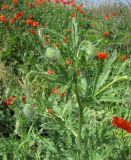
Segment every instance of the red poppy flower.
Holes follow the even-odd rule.
[[[125,130],[130,133],[131,133],[131,121],[126,120],[121,117],[117,116],[114,116],[112,119],[112,125],[116,126],[117,128],[121,128]]]
[[[54,87],[56,88],[53,88],[52,93],[57,93],[58,91],[58,87]]]
[[[31,8],[33,7],[33,4],[30,2],[28,2],[28,7]]]
[[[60,1],[64,4],[69,4],[67,5],[74,3],[75,0],[62,0]]]
[[[15,97],[14,96],[10,96],[6,101],[6,105],[9,106],[13,104],[13,101]]]
[[[112,16],[116,16],[117,15],[114,11],[112,14]]]
[[[77,6],[77,10],[81,10],[81,9],[84,5],[85,4],[80,4],[78,5]]]
[[[36,32],[36,31],[32,29],[29,31],[33,34],[37,33]]]
[[[13,0],[13,2],[16,6],[18,4],[18,0]]]
[[[108,55],[106,52],[98,52],[96,55],[97,57],[101,59],[105,59]]]
[[[108,16],[107,14],[105,17],[106,20],[109,20],[110,18],[109,14]]]
[[[14,18],[19,19],[23,16],[23,13],[22,12],[18,12],[18,13],[14,15]]]
[[[77,11],[82,14],[86,11],[83,10],[79,10]]]
[[[33,23],[33,20],[32,19],[28,19],[27,18],[26,23],[31,24]]]
[[[46,44],[50,43],[50,39],[46,39],[45,42]]]
[[[55,46],[53,47],[58,47],[59,45],[57,42],[53,44]]]
[[[59,0],[54,0],[54,3],[59,3]]]
[[[70,15],[71,17],[75,17],[75,13],[71,13]]]
[[[50,35],[46,34],[44,35],[45,39],[48,39],[50,37],[48,36]]]
[[[125,61],[127,58],[126,54],[125,56],[124,54],[121,58],[122,61]]]
[[[7,23],[6,16],[4,15],[0,15],[0,20],[4,22],[5,23]]]
[[[15,18],[11,18],[10,21],[11,25],[12,24],[15,22]]]
[[[27,97],[25,96],[23,96],[21,97],[22,101],[26,101]]]
[[[50,113],[54,112],[52,108],[48,108],[47,111],[49,113]]]
[[[69,36],[64,36],[64,41],[67,42],[71,39],[70,38]]]
[[[73,3],[67,5],[70,5],[68,6],[74,7],[76,5]]]
[[[49,75],[51,75],[55,72],[51,69],[49,69],[48,72]]]
[[[8,10],[8,5],[6,4],[4,4],[3,3],[2,8],[6,10],[7,8]]]
[[[107,37],[109,36],[109,32],[108,31],[104,31],[103,34],[106,38]]]
[[[35,27],[39,26],[39,22],[35,21],[32,23],[33,28],[34,27]]]

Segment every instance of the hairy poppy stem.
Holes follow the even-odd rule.
[[[81,104],[80,97],[79,97],[77,84],[76,82],[75,88],[75,92],[78,104],[79,108],[79,112],[78,123],[78,135],[77,140],[79,152],[80,153],[82,149],[82,143],[81,145],[82,141],[81,143],[82,139],[81,134],[83,119],[83,108]]]

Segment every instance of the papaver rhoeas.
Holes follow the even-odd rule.
[[[109,14],[108,16],[107,14],[105,17],[106,20],[109,20],[110,18]]]
[[[36,27],[40,25],[39,22],[35,21],[32,23],[33,28],[34,27]]]
[[[7,8],[8,10],[8,5],[6,4],[4,4],[3,3],[2,8],[6,10]]]
[[[57,93],[58,91],[58,87],[54,87],[56,88],[53,88],[52,93]]]
[[[97,52],[96,56],[101,59],[105,59],[108,55],[106,52]]]
[[[14,17],[9,20],[12,25],[15,21],[15,18]]]
[[[80,4],[78,5],[77,6],[77,10],[81,10],[81,9],[84,5],[85,4]]]
[[[36,31],[32,29],[29,31],[33,34],[37,33],[36,32]]]
[[[0,15],[0,21],[4,21],[2,22],[7,23],[6,16],[4,15]]]
[[[106,38],[107,37],[109,36],[109,32],[108,31],[104,31],[103,34]]]
[[[127,58],[126,54],[125,56],[124,54],[121,58],[122,61],[125,61]]]
[[[49,69],[48,72],[49,75],[51,75],[55,72],[51,69]]]
[[[49,113],[50,113],[54,112],[52,108],[48,108],[47,111]]]
[[[25,96],[23,96],[21,97],[22,101],[26,101],[27,97]]]
[[[6,101],[6,105],[9,106],[13,104],[13,101],[15,97],[14,96],[10,96]]]
[[[14,15],[14,18],[19,19],[23,16],[23,13],[22,12],[18,12],[18,13]]]
[[[77,11],[82,14],[86,11],[83,10],[79,10]]]
[[[75,0],[62,0],[60,1],[64,4],[70,4],[74,3]]]
[[[131,121],[126,120],[121,117],[117,116],[114,116],[112,119],[112,125],[116,126],[117,128],[121,128],[125,130],[130,133],[131,133]]]
[[[28,19],[27,18],[26,23],[31,24],[33,23],[33,20],[32,19]]]
[[[75,17],[75,13],[71,13],[70,15],[71,17]]]
[[[18,0],[13,0],[13,2],[16,6],[18,4]]]
[[[33,7],[33,4],[30,2],[28,2],[28,7],[31,8]]]

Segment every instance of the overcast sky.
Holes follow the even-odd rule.
[[[118,3],[123,2],[121,3],[129,4],[130,3],[131,5],[131,0],[77,0],[81,3],[90,4],[92,3],[98,5],[101,3],[108,3],[109,4],[113,2],[114,3]]]

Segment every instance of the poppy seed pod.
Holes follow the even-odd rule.
[[[56,62],[54,61],[56,61],[60,60],[61,56],[60,52],[58,48],[53,48],[49,47],[48,49],[47,47],[45,54],[48,59],[48,60]]]

